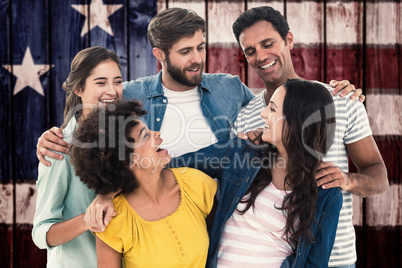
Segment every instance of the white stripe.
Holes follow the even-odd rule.
[[[13,222],[13,184],[9,183],[7,184],[2,184],[0,188],[0,224],[12,224]]]
[[[367,94],[366,106],[370,124],[374,135],[402,135],[402,96],[394,94]]]
[[[332,46],[330,45],[358,44],[362,44],[363,38],[363,22],[362,18],[363,10],[363,3],[354,1],[349,3],[341,2],[328,2],[326,6],[326,31],[327,45]]]
[[[395,2],[391,1],[389,2],[372,3],[368,2],[366,5],[366,18],[367,23],[366,27],[367,31],[367,45],[388,45],[397,43],[402,44],[402,37],[401,33],[402,29],[401,8],[401,2]]]
[[[208,4],[208,41],[209,45],[216,44],[222,44],[226,47],[234,47],[238,48],[237,42],[232,30],[232,25],[235,20],[242,14],[245,9],[245,4],[241,1],[210,1]]]
[[[170,0],[168,2],[169,8],[177,7],[187,9],[193,10],[194,11],[201,17],[205,20],[205,13],[206,15],[205,8],[205,1],[201,0],[184,1]],[[158,4],[159,11],[162,10],[166,9],[165,1],[158,1],[157,0]]]
[[[286,15],[290,30],[293,34],[295,43],[299,45],[304,44],[319,44],[323,43],[323,34],[322,30],[323,26],[323,3],[318,3],[314,1],[304,1],[300,2],[290,2],[286,4],[287,11]]]
[[[367,225],[372,227],[387,226],[399,226],[402,224],[401,219],[402,197],[402,189],[401,185],[397,184],[391,184],[385,193],[378,195],[372,197],[366,198]]]
[[[16,185],[16,222],[20,224],[33,224],[33,218],[35,210],[36,204],[37,195],[36,184],[20,183]]]
[[[363,226],[363,199],[360,197],[355,196],[353,200],[353,218],[352,222],[354,226]]]
[[[37,194],[36,187],[34,183],[16,183],[16,224],[33,224],[33,217],[35,210]],[[13,223],[13,214],[14,210],[13,199],[13,184],[9,183],[10,184],[4,184],[0,189],[0,223],[11,224]]]
[[[258,0],[254,1],[250,0],[252,1],[247,1],[247,8],[250,9],[254,7],[257,7],[267,5],[271,7],[280,12],[281,12],[282,16],[284,13],[284,5],[283,1],[264,1]]]

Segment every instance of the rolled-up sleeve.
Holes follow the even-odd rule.
[[[45,159],[51,162],[51,167],[48,167],[40,163],[38,169],[38,179],[36,184],[38,195],[37,193],[36,209],[34,217],[32,234],[32,238],[35,245],[41,249],[50,249],[47,243],[47,238],[46,240],[47,233],[52,225],[65,220],[63,216],[64,201],[67,191],[68,191],[69,181],[71,177],[69,164],[66,159],[65,154],[63,160]]]

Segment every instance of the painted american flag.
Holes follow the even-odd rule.
[[[376,141],[388,169],[390,186],[386,194],[366,199],[354,198],[354,222],[357,235],[358,267],[402,267],[402,240],[401,136],[402,132],[401,83],[402,10],[400,1],[371,0],[365,1],[305,1],[289,0],[285,1],[241,0],[224,1],[200,0],[185,1],[169,0],[26,0],[0,0],[0,217],[0,267],[45,267],[46,251],[37,249],[31,239],[32,221],[36,199],[35,183],[37,176],[36,142],[41,133],[52,126],[61,126],[65,95],[61,87],[68,74],[71,60],[78,51],[86,47],[98,45],[114,51],[121,57],[123,78],[127,80],[154,74],[159,70],[146,37],[146,28],[149,21],[158,11],[170,7],[180,7],[192,9],[207,20],[207,63],[204,71],[212,73],[217,72],[236,74],[257,94],[264,88],[261,80],[248,65],[231,31],[231,24],[245,10],[256,6],[270,5],[286,16],[295,39],[296,47],[291,51],[296,71],[301,77],[327,82],[331,79],[347,79],[357,86],[363,88],[366,98],[365,104]]]

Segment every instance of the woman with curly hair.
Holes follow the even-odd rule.
[[[86,210],[91,203],[95,196],[94,191],[87,188],[76,175],[69,158],[68,154],[64,154],[61,162],[48,158],[52,165],[48,167],[40,163],[38,169],[37,191],[38,191],[32,234],[33,241],[40,249],[47,249],[47,267],[97,267],[96,258],[95,238],[89,230],[94,231],[99,230],[86,224],[84,219]],[[90,47],[78,52],[71,64],[71,70],[67,79],[62,86],[66,93],[66,101],[64,113],[63,133],[64,141],[69,142],[76,128],[94,107],[109,105],[122,97],[122,78],[119,57],[113,52],[101,47]]]
[[[121,267],[122,263],[124,267],[205,267],[209,242],[206,223],[206,219],[212,209],[217,185],[216,181],[200,171],[191,168],[165,169],[171,158],[166,149],[161,148],[162,140],[158,131],[151,131],[139,118],[143,113],[138,102],[120,101],[103,109],[101,108],[88,115],[75,132],[71,150],[71,161],[81,181],[98,194],[110,194],[122,190],[112,201],[117,214],[103,232],[96,233],[96,243],[98,267]]]

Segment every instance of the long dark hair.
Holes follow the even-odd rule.
[[[282,142],[288,155],[288,161],[286,166],[287,172],[284,183],[285,190],[289,185],[293,190],[284,197],[282,207],[278,208],[287,212],[286,224],[283,234],[291,246],[297,246],[298,237],[302,236],[309,242],[314,242],[314,237],[310,229],[315,215],[315,204],[318,194],[315,173],[322,160],[323,156],[332,144],[335,131],[335,109],[332,97],[328,91],[320,84],[290,78],[284,85],[286,92],[283,105],[283,111],[286,121],[282,130]],[[259,193],[272,182],[271,168],[275,160],[271,158],[277,154],[276,148],[271,145],[265,152],[260,170],[246,194],[251,194],[248,198],[242,202],[246,204],[245,209],[239,212],[243,214],[253,205]],[[298,227],[294,224],[299,220]]]

